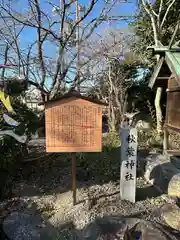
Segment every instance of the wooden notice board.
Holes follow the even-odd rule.
[[[46,142],[46,151],[49,152],[101,152],[102,148],[102,106],[88,101],[83,99],[71,97],[71,98],[59,100],[59,101],[47,103],[45,111]]]

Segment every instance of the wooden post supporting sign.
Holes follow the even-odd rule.
[[[137,130],[136,128],[132,128],[126,127],[128,128],[122,128],[121,131],[121,159],[120,180],[120,196],[122,200],[127,200],[131,202],[135,203],[136,189],[136,178],[137,158]]]
[[[78,92],[74,91],[56,99],[45,102],[45,116],[46,138],[46,152],[68,152],[72,153],[72,182],[73,202],[74,206],[77,202],[76,195],[76,152],[101,152],[102,148],[102,106],[107,104],[81,96]]]
[[[72,153],[72,184],[73,198],[73,205],[76,205],[76,153]]]

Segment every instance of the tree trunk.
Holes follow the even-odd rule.
[[[158,135],[160,135],[162,132],[162,112],[160,104],[162,92],[162,88],[160,87],[158,87],[156,91],[155,103],[156,115],[156,119],[157,127],[156,127]]]
[[[156,117],[156,125],[157,133],[158,135],[162,134],[162,115],[161,104],[162,88],[160,87],[159,86],[156,90],[155,102],[153,103],[155,103]],[[155,29],[153,29],[154,31],[154,35],[155,45],[158,46],[158,41],[157,34],[155,34]],[[159,61],[160,57],[160,55],[156,55],[157,62]]]
[[[153,35],[155,46],[158,46],[159,44],[159,39],[161,39],[161,36],[159,26],[160,25],[159,20],[161,14],[161,10],[163,9],[158,9],[160,10],[158,14],[154,15],[155,14],[151,11],[153,10],[149,8],[149,4],[148,1],[142,0],[141,1],[141,2],[145,10],[149,16],[151,20],[151,24],[153,32]],[[162,134],[162,112],[161,108],[160,103],[162,92],[162,88],[158,87],[156,93],[155,102],[156,116],[157,130],[158,136],[161,132]],[[157,61],[157,63],[159,59],[159,55],[156,56]],[[168,6],[167,11],[169,11],[170,7],[169,8]],[[164,17],[166,17],[165,15]]]
[[[116,128],[116,122],[114,110],[112,103],[109,104],[108,118],[108,122],[109,130],[112,132],[114,132]]]
[[[113,132],[116,130],[116,117],[113,105],[113,104],[111,101],[109,108],[110,108],[109,111],[109,123],[108,123],[110,131]]]

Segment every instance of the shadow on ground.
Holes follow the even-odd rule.
[[[136,188],[136,201],[140,201],[145,200],[148,198],[153,198],[157,197],[161,195],[159,191],[155,188],[152,186],[151,185],[141,188]]]
[[[107,215],[102,217],[98,217],[84,228],[85,229],[79,230],[76,229],[71,221],[63,224],[56,228],[49,223],[45,221],[44,224],[44,229],[39,229],[40,236],[41,237],[37,239],[50,240],[68,240],[73,239],[80,240],[95,240],[101,239],[108,240],[122,239],[131,240],[135,239],[148,240],[178,240],[180,237],[180,232],[176,231],[161,223],[148,221],[142,218],[142,212],[135,215],[124,216],[120,215]],[[11,235],[19,232],[19,228],[24,227],[18,223],[17,217],[14,221],[14,225],[11,221],[10,226],[12,229],[8,229],[6,233]],[[2,233],[0,238],[5,240],[7,236],[5,233]],[[29,230],[25,233],[28,238],[28,234],[32,236]],[[32,239],[31,237],[27,239]],[[13,234],[12,230],[13,228]]]
[[[16,175],[15,184],[19,187],[14,191],[14,195],[30,197],[35,196],[50,195],[56,193],[63,193],[71,190],[72,186],[72,180],[71,173],[72,169],[71,162],[71,154],[60,154],[53,154],[49,159],[24,163],[20,166],[19,170]],[[96,185],[101,185],[112,181],[119,187],[120,166],[120,148],[110,149],[106,148],[102,153],[93,153],[77,154],[77,172],[76,176],[77,182],[77,188],[85,188],[90,187]],[[138,185],[136,193],[137,197],[137,201],[141,200],[145,200],[147,198],[155,197],[159,195],[159,192],[151,186],[146,186],[140,187]],[[138,172],[137,173],[138,177],[142,176],[142,172],[144,171],[144,163],[142,160],[138,165]],[[143,159],[148,155],[148,151],[142,150],[138,152],[138,159]],[[142,171],[139,171],[140,167]]]

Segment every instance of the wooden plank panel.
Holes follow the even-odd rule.
[[[96,104],[80,99],[75,99],[77,100],[63,102],[63,104],[57,103],[58,104],[53,103],[53,105],[48,107],[45,112],[46,132],[46,151],[49,152],[101,152],[102,148],[102,107]]]
[[[180,150],[167,150],[167,152],[166,150],[167,154],[169,154],[175,156],[180,156]]]
[[[165,91],[170,92],[180,92],[180,87],[179,86],[171,87],[169,89],[169,86],[170,82],[168,85],[168,89]]]
[[[167,124],[175,128],[180,128],[180,106],[179,102],[180,98],[180,93],[179,91],[175,92],[176,91],[170,92],[171,91],[167,92],[167,98],[166,117],[166,124]]]
[[[167,62],[168,66],[172,73],[178,83],[179,87],[180,85],[179,70],[177,66],[175,68],[175,65],[177,65],[176,59],[172,53],[168,52],[166,52],[165,61]]]
[[[176,79],[173,75],[174,74],[172,74],[169,79],[168,82],[168,87],[167,91],[174,91],[174,89],[176,89],[180,88],[178,83]]]
[[[148,87],[153,88],[154,85],[158,76],[164,61],[164,57],[161,57],[157,64],[156,65],[154,69],[154,71],[151,77],[149,82]]]
[[[173,126],[169,124],[166,124],[165,127],[172,130],[173,131],[180,133],[180,128]]]

